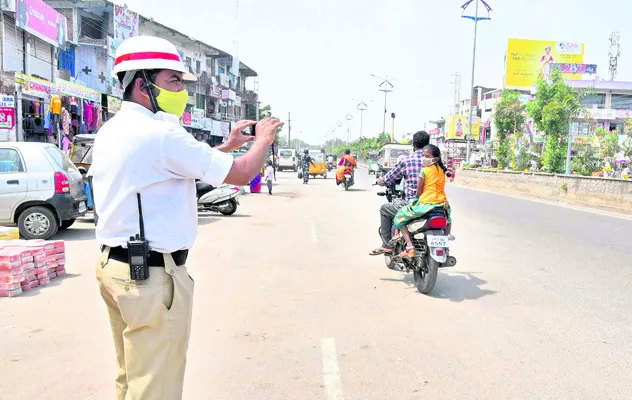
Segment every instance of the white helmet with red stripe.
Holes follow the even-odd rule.
[[[121,43],[117,50],[113,69],[111,73],[112,77],[117,78],[119,73],[124,72],[134,72],[140,70],[173,70],[183,73],[183,80],[196,81],[197,79],[195,75],[191,74],[185,66],[175,46],[167,40],[161,38],[149,36],[136,36],[127,39]]]

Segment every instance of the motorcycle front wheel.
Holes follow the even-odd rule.
[[[439,263],[432,258],[429,254],[426,254],[424,258],[419,257],[416,261],[419,265],[413,271],[415,285],[418,291],[423,294],[430,294],[434,288],[437,280],[438,274]]]

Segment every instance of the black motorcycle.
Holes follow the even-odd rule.
[[[403,237],[395,241],[395,245],[392,253],[384,255],[386,265],[389,269],[407,272],[413,272],[415,285],[418,291],[424,294],[429,294],[433,289],[436,283],[439,268],[452,267],[456,265],[457,261],[455,257],[449,255],[449,237],[446,231],[448,220],[446,210],[441,206],[432,210],[421,218],[410,221],[407,225],[416,253],[415,257],[403,258],[398,255],[406,250],[406,243]],[[386,187],[385,192],[378,192],[378,196],[385,196],[390,201],[402,197],[402,193],[397,187],[399,181]],[[394,232],[395,227],[391,231],[391,236]]]

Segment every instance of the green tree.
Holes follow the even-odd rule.
[[[262,105],[262,103],[259,103],[259,120],[262,120],[266,118],[274,118],[279,119],[273,115],[271,107],[269,104]],[[284,128],[280,128],[277,132],[275,141],[280,148],[287,147],[287,140],[280,135],[283,129]]]
[[[513,137],[508,137],[508,135],[512,135],[522,130],[525,120],[524,112],[525,108],[524,104],[520,101],[520,93],[512,90],[503,90],[500,101],[496,107],[493,116],[493,120],[497,130],[499,144],[496,152],[496,156],[502,169],[510,166],[513,154]]]
[[[550,83],[539,77],[536,87],[536,99],[527,105],[527,110],[533,121],[538,131],[544,132],[545,136],[544,153],[542,159],[544,167],[548,172],[557,173],[564,171],[568,137],[571,120],[577,116],[581,108],[580,101],[582,95],[574,90],[564,82],[561,71],[556,68],[552,70]]]

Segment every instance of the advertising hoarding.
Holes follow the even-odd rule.
[[[524,89],[530,88],[536,84],[538,77],[548,78],[552,70],[554,64],[584,64],[584,44],[575,42],[563,42],[517,39],[509,39],[506,61],[505,87],[510,88]],[[583,75],[579,74],[564,74],[564,79],[581,79]]]
[[[447,124],[446,139],[450,140],[455,139],[465,140],[467,135],[469,134],[469,116],[453,116],[448,119]],[[479,140],[480,136],[480,119],[477,117],[473,117],[472,133],[474,137],[473,140]]]
[[[16,0],[16,26],[34,35],[52,45],[56,47],[60,47],[65,45],[67,36],[67,18],[41,0]]]
[[[121,42],[128,38],[140,35],[139,34],[139,14],[130,10],[125,6],[114,5],[114,39]]]

